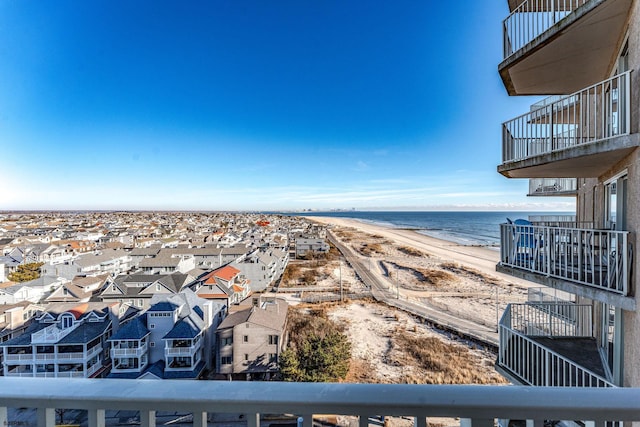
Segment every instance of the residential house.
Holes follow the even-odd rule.
[[[61,264],[52,265],[47,263],[41,267],[42,274],[50,274],[62,276],[70,280],[77,276],[82,276],[97,275],[105,273],[116,275],[130,271],[130,257],[126,251],[119,249],[114,250],[110,249],[106,249],[96,252],[83,254],[74,259]]]
[[[192,282],[189,286],[199,297],[207,299],[220,301],[228,307],[232,304],[237,304],[248,297],[250,290],[249,283],[240,270],[230,265],[226,265],[204,274]]]
[[[278,358],[284,348],[284,344],[288,304],[282,299],[277,298],[269,299],[263,299],[256,297],[248,300],[243,304],[246,308],[231,313],[225,318],[217,329],[218,341],[217,366],[217,373],[235,379],[268,379],[274,374],[278,372]]]
[[[169,294],[173,294],[177,293],[188,284],[192,282],[194,278],[190,275],[181,273],[161,274],[152,275],[136,273],[137,274],[121,275],[114,278],[116,279],[108,279],[103,289],[98,298],[105,302],[114,301],[130,305],[140,309],[145,310],[149,308],[154,295]]]
[[[499,322],[500,344],[497,368],[514,383],[537,386],[590,387],[640,386],[640,332],[638,255],[640,228],[639,202],[640,178],[640,2],[631,0],[587,0],[567,2],[541,2],[508,0],[510,13],[503,22],[504,58],[499,67],[500,75],[509,95],[554,95],[533,104],[530,109],[502,124],[502,161],[497,170],[507,178],[530,178],[534,193],[573,193],[576,198],[576,223],[552,225],[525,221],[501,225],[501,253],[498,271],[570,293],[577,302],[510,304]]]
[[[325,254],[329,252],[330,247],[323,238],[298,237],[294,240],[295,246],[295,254],[296,258],[301,257],[308,256],[313,256],[317,254]]]
[[[195,268],[196,265],[194,256],[190,254],[180,255],[174,254],[162,248],[155,256],[144,258],[138,263],[138,269],[147,274],[167,274],[175,272],[185,273]]]
[[[225,315],[225,307],[221,304],[199,298],[188,288],[179,293],[172,295],[158,295],[153,298],[150,308],[144,313],[125,325],[109,340],[111,345],[112,368],[109,378],[178,379],[195,379],[201,376],[205,370],[210,370],[214,359],[215,331]]]
[[[38,303],[44,298],[68,280],[60,277],[44,275],[34,280],[15,284],[6,287],[0,288],[0,304],[14,304],[20,302],[26,301],[34,303]]]
[[[5,376],[53,377],[62,378],[88,378],[101,376],[108,367],[109,354],[106,344],[107,340],[118,325],[118,304],[90,303],[72,304],[52,304],[20,335],[0,344],[3,352],[3,368]]]
[[[274,284],[281,276],[289,261],[288,252],[280,249],[272,249],[266,248],[264,249],[259,249],[253,252],[239,261],[232,263],[235,268],[239,269],[248,280],[252,291],[261,291]]]

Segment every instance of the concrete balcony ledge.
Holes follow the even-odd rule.
[[[498,67],[505,87],[510,95],[535,95],[569,93],[607,77],[610,64],[616,54],[632,0],[525,0],[520,2],[517,7],[509,8],[513,11],[503,22],[504,46],[504,60]]]
[[[304,426],[312,426],[312,413],[359,416],[361,426],[368,426],[368,416],[382,415],[415,417],[416,425],[427,427],[426,417],[459,417],[465,426],[493,426],[495,418],[529,420],[542,424],[542,420],[586,420],[600,424],[606,421],[640,421],[640,389],[627,388],[603,389],[529,387],[519,386],[456,386],[313,383],[198,381],[194,382],[164,380],[156,381],[89,379],[74,380],[71,388],[69,380],[51,379],[4,378],[0,382],[0,424],[9,426],[13,420],[7,419],[7,407],[38,408],[38,426],[55,426],[55,408],[63,408],[87,410],[89,427],[104,425],[105,409],[114,409],[140,411],[141,426],[155,425],[155,410],[194,412],[194,426],[205,426],[207,413],[245,413],[248,427],[258,426],[260,413],[279,414],[293,414],[304,416]]]
[[[510,178],[582,178],[599,177],[632,152],[640,143],[640,136],[631,130],[631,71],[627,71],[565,96],[548,98],[528,112],[503,123],[502,128],[502,163],[498,168],[498,172]]]

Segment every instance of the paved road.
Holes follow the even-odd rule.
[[[464,319],[459,318],[434,308],[402,299],[402,295],[395,285],[376,268],[368,268],[371,264],[370,260],[356,253],[337,239],[329,230],[327,234],[332,244],[339,250],[366,286],[370,288],[373,296],[376,300],[423,318],[443,329],[453,332],[461,336],[494,348],[498,348],[498,335],[495,329]]]

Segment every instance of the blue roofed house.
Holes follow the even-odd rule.
[[[5,376],[24,377],[88,378],[101,376],[108,367],[108,352],[106,352],[106,342],[112,332],[119,325],[118,308],[119,304],[115,303],[58,303],[51,304],[41,316],[20,335],[0,344],[3,351],[3,368]]]
[[[148,310],[123,327],[109,340],[111,345],[112,368],[109,378],[180,379],[195,379],[201,376],[205,370],[209,370],[213,367],[215,340],[215,331],[225,316],[226,308],[223,304],[198,298],[190,289],[185,289],[179,293],[171,295],[155,295]]]

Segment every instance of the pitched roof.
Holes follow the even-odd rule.
[[[121,327],[116,334],[115,334],[107,341],[128,340],[138,340],[149,334],[150,332],[145,325],[143,320],[145,316],[138,316]]]
[[[230,265],[225,266],[217,269],[212,272],[212,275],[227,281],[231,280],[240,273],[240,270]]]

